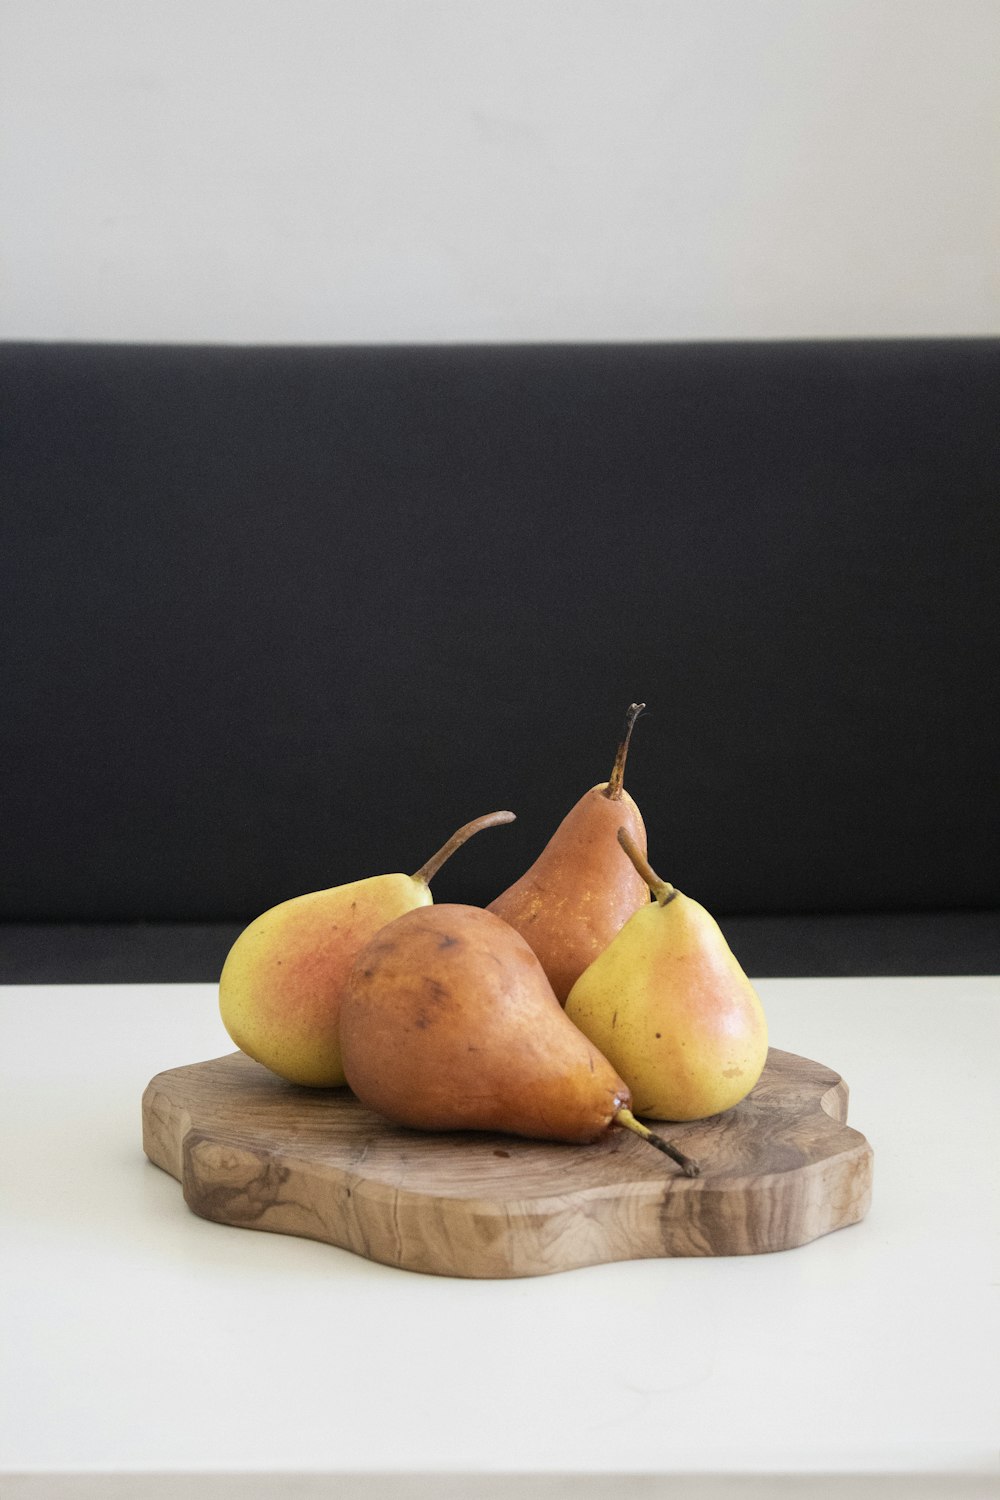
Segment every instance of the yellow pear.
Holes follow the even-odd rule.
[[[624,823],[640,845],[645,848],[645,831],[640,810],[622,784],[632,729],[645,704],[631,704],[609,781],[592,786],[570,809],[532,865],[514,884],[491,902],[488,908],[516,929],[533,948],[562,1005],[576,979],[606,947],[633,913],[650,900],[644,880],[619,856],[615,844],[617,829]]]
[[[392,872],[288,899],[257,917],[238,937],[225,962],[220,979],[219,1000],[223,1024],[238,1048],[286,1080],[307,1086],[330,1087],[345,1083],[341,1057],[339,1020],[342,992],[355,957],[381,928],[402,914],[433,902],[429,883],[441,866],[467,839],[484,828],[514,821],[513,812],[492,813],[465,825],[413,875]]]
[[[655,899],[630,918],[618,935],[575,983],[566,1004],[567,1014],[608,1059],[631,1090],[635,1115],[659,1120],[684,1121],[712,1116],[735,1106],[757,1083],[768,1053],[767,1023],[760,1000],[709,911],[659,878],[624,828],[618,838],[636,869],[642,873]]]

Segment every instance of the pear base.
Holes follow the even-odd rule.
[[[543,1275],[616,1260],[764,1253],[790,1249],[861,1220],[870,1206],[873,1152],[864,1136],[846,1125],[848,1088],[840,1076],[820,1063],[772,1048],[755,1089],[735,1108],[711,1119],[671,1126],[671,1139],[701,1165],[701,1176],[692,1179],[630,1132],[617,1127],[593,1146],[562,1145],[495,1134],[417,1132],[394,1126],[360,1104],[347,1089],[320,1091],[289,1085],[240,1053],[157,1074],[143,1094],[143,1146],[150,1160],[179,1180],[191,1211],[219,1223],[313,1238],[401,1269],[456,1277],[501,1278]]]

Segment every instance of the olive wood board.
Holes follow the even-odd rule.
[[[701,1176],[689,1179],[670,1160],[624,1129],[616,1128],[594,1145],[574,1146],[490,1133],[424,1133],[393,1125],[360,1103],[347,1089],[317,1090],[290,1085],[240,1053],[159,1073],[142,1096],[143,1146],[150,1160],[181,1181],[186,1202],[197,1215],[220,1223],[317,1239],[398,1268],[457,1277],[504,1278],[547,1274],[604,1262],[661,1257],[756,1254],[795,1247],[862,1219],[870,1204],[873,1152],[864,1135],[846,1126],[848,1087],[837,1073],[822,1064],[772,1048],[762,1078],[745,1100],[724,1114],[697,1122],[654,1126],[702,1164]]]

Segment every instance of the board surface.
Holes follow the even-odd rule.
[[[143,1146],[150,1160],[180,1180],[188,1206],[202,1217],[226,1224],[315,1238],[393,1266],[434,1274],[487,1278],[539,1275],[609,1261],[658,1257],[749,1254],[792,1248],[862,1219],[870,1204],[873,1151],[862,1134],[846,1126],[848,1090],[839,1075],[821,1064],[772,1048],[763,1075],[750,1095],[734,1109],[708,1120],[655,1127],[701,1163],[702,1176],[687,1179],[671,1161],[622,1128],[590,1146],[563,1145],[494,1134],[426,1134],[394,1126],[360,1104],[346,1089],[321,1091],[289,1085],[240,1053],[163,1072],[152,1078],[142,1098]]]

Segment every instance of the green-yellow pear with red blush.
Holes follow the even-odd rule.
[[[490,903],[489,909],[516,929],[533,948],[560,1002],[564,1004],[574,981],[607,946],[635,911],[649,903],[649,893],[643,878],[620,856],[616,843],[617,829],[624,824],[639,846],[645,849],[646,835],[640,810],[622,783],[633,725],[646,705],[631,704],[610,777],[584,793],[565,816],[531,867],[511,886]]]
[[[260,915],[240,934],[225,960],[219,987],[220,1013],[227,1032],[240,1050],[289,1082],[314,1087],[335,1087],[345,1084],[340,1041],[340,1006],[345,983],[356,956],[382,927],[403,914],[431,903],[430,881],[448,858],[468,839],[483,829],[513,821],[515,814],[505,811],[486,815],[462,826],[414,875],[390,872],[288,899]]]
[[[631,1090],[636,1116],[679,1122],[710,1117],[732,1108],[750,1092],[762,1073],[768,1054],[767,1024],[761,1001],[709,911],[658,877],[641,851],[624,828],[618,840],[636,870],[643,874],[654,899],[626,923],[612,943],[577,980],[567,1000],[566,1013],[608,1059]]]

